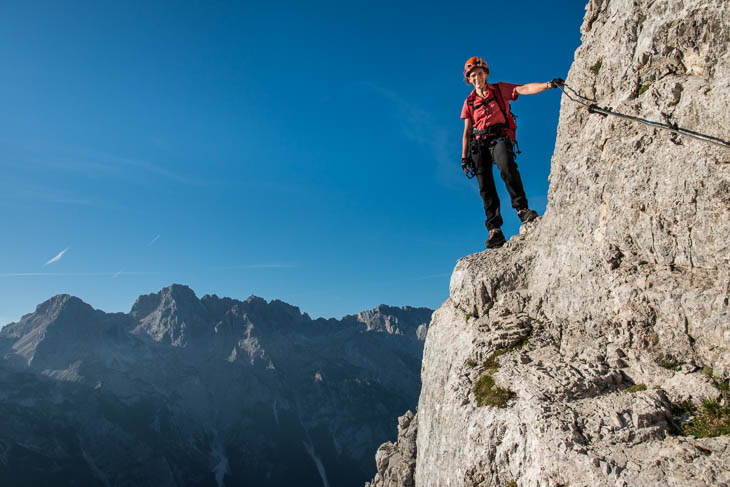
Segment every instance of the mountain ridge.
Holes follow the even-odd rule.
[[[0,331],[0,380],[6,384],[0,402],[8,429],[0,433],[0,451],[15,462],[0,463],[0,484],[25,485],[17,472],[61,463],[73,471],[68,473],[69,482],[92,477],[103,483],[133,483],[137,485],[178,485],[192,479],[219,485],[287,485],[289,478],[300,478],[303,485],[322,485],[324,474],[332,485],[361,485],[374,469],[369,452],[389,435],[399,410],[416,405],[423,340],[415,331],[428,325],[432,311],[426,308],[391,308],[399,313],[398,319],[384,315],[391,307],[370,310],[366,317],[383,322],[400,323],[399,334],[356,320],[312,319],[296,307],[281,301],[250,297],[244,301],[208,295],[198,298],[188,286],[172,285],[136,300],[129,313],[105,313],[69,295],[57,295],[43,302],[31,313]],[[49,448],[46,439],[10,427],[9,424],[43,424],[59,447]],[[34,478],[45,478],[39,470]],[[188,452],[187,444],[198,445]],[[32,444],[33,456],[26,450]]]

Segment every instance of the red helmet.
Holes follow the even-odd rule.
[[[489,70],[488,65],[484,59],[480,57],[475,56],[468,59],[465,64],[464,69],[464,76],[465,80],[469,85],[468,77],[471,71],[476,68],[483,68],[488,74]]]

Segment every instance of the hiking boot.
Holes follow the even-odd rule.
[[[522,223],[527,223],[532,221],[536,219],[539,215],[533,210],[525,208],[525,209],[518,210],[518,217]]]
[[[506,242],[505,238],[500,228],[490,230],[488,240],[485,241],[485,245],[487,249],[495,248],[500,247]]]

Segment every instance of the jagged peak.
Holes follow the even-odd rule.
[[[231,303],[233,302],[237,302],[239,301],[229,297],[221,297],[214,293],[215,294],[206,294],[199,299],[204,302],[227,302]]]
[[[24,315],[18,322],[8,324],[2,328],[2,335],[8,337],[16,337],[24,335],[36,329],[44,329],[67,314],[79,316],[84,315],[89,315],[95,312],[94,308],[79,298],[68,294],[59,294],[52,297],[36,306],[35,312]]]
[[[350,324],[364,325],[366,331],[385,332],[391,334],[405,334],[412,335],[414,332],[419,339],[425,335],[423,328],[419,331],[419,327],[427,327],[431,317],[433,310],[426,308],[415,308],[406,306],[398,307],[381,304],[372,309],[363,311],[355,315],[347,315],[343,317],[342,322]]]
[[[147,334],[156,341],[168,341],[175,346],[186,346],[190,337],[210,336],[213,332],[213,327],[209,325],[211,320],[209,311],[203,302],[199,300],[192,289],[185,285],[171,284],[158,292],[141,296],[137,299],[130,312],[131,317],[138,322],[133,332]]]
[[[35,312],[24,315],[19,321],[3,328],[0,337],[11,340],[12,353],[24,359],[27,364],[49,364],[52,357],[61,357],[69,350],[83,350],[82,354],[88,351],[88,344],[106,340],[113,340],[121,336],[127,330],[128,318],[124,313],[106,313],[93,307],[77,297],[66,294],[59,294],[38,305]],[[42,350],[40,361],[37,354],[38,350]]]
[[[87,306],[90,308],[92,307],[79,298],[68,294],[58,294],[39,304],[36,308],[36,313],[43,314],[51,314],[60,312],[65,307],[69,305],[79,305],[79,304]]]
[[[168,286],[160,290],[159,294],[163,297],[168,297],[176,301],[199,301],[199,300],[193,289],[186,285],[173,283]]]
[[[244,302],[248,304],[252,304],[265,305],[269,303],[263,298],[255,295],[254,295],[250,295]]]
[[[304,316],[299,307],[290,304],[283,301],[277,299],[273,299],[268,305],[273,306],[292,315],[300,317]]]
[[[380,304],[373,309],[368,311],[374,311],[385,314],[390,314],[402,311],[410,312],[411,311],[426,311],[433,312],[433,310],[429,308],[425,307],[414,307],[405,305],[403,306],[393,306],[385,304]]]
[[[135,302],[130,312],[133,317],[138,318],[148,315],[156,309],[160,307],[168,307],[176,304],[189,303],[201,304],[195,293],[189,286],[173,283],[158,292],[139,296]]]
[[[183,284],[176,283],[172,283],[167,286],[160,289],[158,293],[163,295],[186,296],[196,296],[194,290],[190,286]]]
[[[201,300],[205,306],[210,308],[217,315],[229,312],[235,307],[238,307],[240,312],[249,312],[261,314],[277,313],[286,316],[307,320],[311,320],[310,316],[306,313],[302,312],[300,308],[278,299],[274,299],[270,301],[255,295],[249,296],[246,300],[242,301],[227,297],[221,298],[214,294],[212,295],[205,295]]]

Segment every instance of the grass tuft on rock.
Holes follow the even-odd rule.
[[[487,369],[488,373],[493,373],[497,371],[500,366],[497,360],[498,357],[507,353],[511,350],[509,349],[504,349],[496,351],[485,360],[483,366]]]
[[[495,372],[500,368],[497,358],[503,355],[513,351],[521,349],[528,342],[531,337],[533,332],[532,333],[532,329],[526,336],[521,339],[514,345],[505,349],[501,349],[496,351],[486,359],[483,365],[491,374]]]
[[[682,432],[686,435],[692,436],[699,438],[714,437],[724,435],[730,435],[730,409],[727,405],[723,406],[717,400],[708,400],[703,401],[702,407],[698,414],[682,425]]]
[[[647,390],[647,386],[644,384],[635,384],[627,389],[627,392],[632,393],[634,393]]]
[[[600,71],[602,65],[602,61],[600,58],[594,65],[590,67],[590,71],[595,75],[599,75],[598,74]]]
[[[666,369],[675,371],[679,371],[680,367],[681,367],[682,363],[671,355],[669,354],[663,355],[662,354],[657,358],[656,363],[661,367]]]
[[[671,404],[671,411],[674,416],[679,416],[688,417],[696,413],[696,408],[694,404],[690,400],[686,400],[681,402]]]
[[[497,358],[512,351],[523,348],[533,335],[535,329],[533,326],[527,334],[512,346],[504,349],[497,350],[493,353],[484,361],[483,366],[486,369],[484,374],[475,382],[473,389],[477,402],[477,406],[488,406],[505,407],[508,401],[515,396],[513,391],[496,386],[494,381],[493,374],[497,372],[500,366]]]
[[[680,403],[673,403],[670,410],[674,416],[679,418],[679,428],[681,434],[698,438],[703,438],[730,435],[730,386],[727,380],[714,376],[714,371],[709,367],[704,367],[703,372],[720,392],[720,400],[712,399],[705,399],[699,409],[691,401],[687,400]]]
[[[712,383],[721,393],[726,402],[730,400],[729,394],[730,392],[730,381],[715,376],[712,367],[704,367],[702,372]]]
[[[495,383],[494,379],[490,373],[486,373],[480,377],[474,386],[474,393],[479,407],[486,406],[505,407],[507,403],[515,394],[510,390],[498,387]]]

